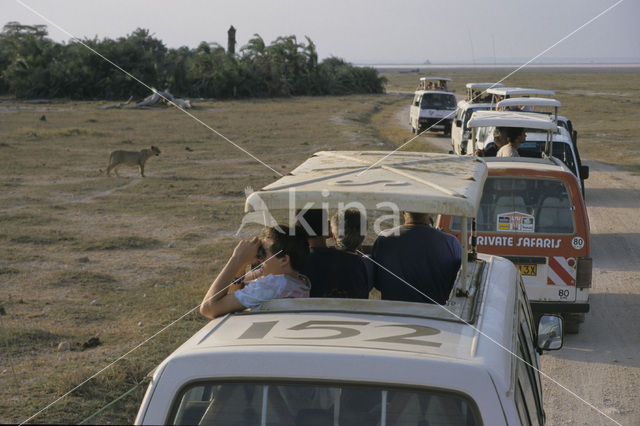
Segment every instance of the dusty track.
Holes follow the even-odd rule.
[[[625,425],[639,425],[640,421],[640,286],[640,185],[640,175],[619,171],[611,167],[596,163],[590,163],[591,173],[586,185],[586,197],[591,227],[592,256],[594,261],[593,287],[591,291],[591,312],[587,314],[578,335],[567,335],[563,350],[546,354],[540,357],[543,371],[618,422]],[[559,425],[569,424],[578,425],[615,424],[548,380],[543,379],[544,395],[548,424]]]
[[[640,425],[640,174],[624,172],[606,164],[585,162],[590,166],[590,176],[586,183],[586,198],[591,230],[592,257],[594,262],[593,285],[590,298],[591,308],[577,335],[566,335],[563,350],[545,353],[541,358],[541,368],[544,373],[598,409],[592,408],[549,379],[542,378],[544,403],[548,425],[602,425],[607,424]],[[417,137],[446,153],[451,147],[450,139],[436,133],[427,133]],[[398,113],[398,121],[409,130],[409,107]],[[613,421],[602,415],[599,410],[610,417]]]

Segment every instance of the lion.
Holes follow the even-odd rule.
[[[130,166],[138,166],[142,177],[145,177],[144,172],[144,165],[147,160],[154,155],[158,156],[162,152],[155,146],[151,146],[150,149],[143,149],[139,151],[129,151],[117,150],[110,153],[109,162],[106,172],[107,176],[111,176],[110,172],[114,169],[115,175],[119,177],[117,169],[122,164]]]

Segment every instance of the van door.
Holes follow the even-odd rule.
[[[459,105],[458,106],[454,118],[452,125],[451,135],[452,143],[452,148],[454,153],[459,155],[463,155],[466,153],[462,151],[463,120],[464,116],[464,109]]]
[[[411,129],[413,133],[419,133],[420,129],[419,127],[420,107],[422,95],[422,92],[415,92],[413,100],[410,109],[410,121]]]

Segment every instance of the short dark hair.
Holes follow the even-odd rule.
[[[287,226],[279,225],[282,232],[272,227],[266,227],[262,232],[261,239],[271,242],[271,252],[275,254],[279,258],[289,255],[291,268],[299,272],[303,267],[309,252],[309,245],[306,235],[303,230],[295,228],[293,235]]]
[[[508,127],[504,128],[504,133],[506,133],[506,137],[508,141],[513,141],[524,132],[524,128],[520,127]]]
[[[303,212],[302,219],[308,223],[313,232],[314,235],[307,233],[307,237],[317,237],[328,236],[324,231],[326,228],[328,231],[328,214],[327,210],[323,209],[310,209]],[[298,223],[296,227],[297,229],[300,225],[303,233],[306,230]],[[300,209],[296,212],[299,213]]]
[[[429,222],[430,214],[426,213],[410,212],[406,212],[409,217],[413,222],[420,223],[427,223]]]

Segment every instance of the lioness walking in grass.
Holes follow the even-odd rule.
[[[154,155],[158,156],[162,152],[155,146],[151,146],[150,149],[143,149],[139,151],[127,151],[119,150],[111,152],[109,159],[109,163],[106,172],[107,176],[111,176],[110,173],[113,169],[117,177],[118,175],[119,177],[117,169],[122,164],[130,166],[138,166],[142,177],[144,177],[144,165],[147,160]]]

